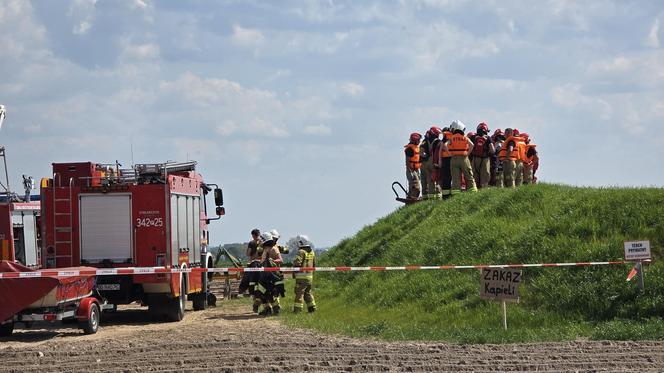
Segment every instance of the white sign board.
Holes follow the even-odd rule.
[[[522,270],[494,268],[482,268],[480,280],[480,297],[483,299],[501,301],[519,301],[519,284],[522,278]]]
[[[628,241],[624,242],[625,258],[626,261],[635,261],[646,260],[651,259],[650,241]]]

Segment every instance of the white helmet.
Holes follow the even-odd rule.
[[[307,247],[311,247],[311,243],[307,235],[299,235],[296,237],[296,241],[299,248]]]
[[[274,239],[276,240],[280,238],[280,236],[279,232],[275,229],[271,229],[269,232]]]
[[[450,129],[453,130],[459,130],[465,132],[465,125],[459,120],[454,120],[450,125]]]
[[[264,243],[268,242],[269,241],[273,241],[273,235],[268,232],[262,232],[260,236],[260,240]]]

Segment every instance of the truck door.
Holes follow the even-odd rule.
[[[81,260],[90,263],[96,263],[104,261],[109,261],[117,263],[131,263],[133,259],[133,240],[131,194],[108,194],[80,194],[80,238]]]

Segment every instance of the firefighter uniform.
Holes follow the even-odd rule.
[[[519,186],[523,184],[524,168],[524,161],[525,157],[526,145],[525,140],[519,136],[515,136],[516,145],[518,152],[518,156],[515,162],[515,186]]]
[[[273,272],[268,274],[268,276],[263,275],[263,277],[268,277],[271,279],[268,286],[263,285],[266,289],[266,297],[263,298],[264,310],[271,309],[271,312],[265,312],[267,315],[271,314],[278,315],[280,312],[280,293],[274,289],[283,288],[284,284],[284,278],[282,272]],[[283,262],[283,260],[279,248],[276,246],[266,247],[263,254],[263,263],[265,267],[273,267],[280,266]]]
[[[442,145],[445,143],[452,137],[452,133],[448,131],[443,131],[443,139],[439,148],[439,160],[440,174],[439,178],[441,191],[443,200],[451,197],[452,185],[451,162],[451,155],[447,147]]]
[[[262,303],[262,297],[258,292],[258,276],[251,272],[249,273],[244,273],[241,285],[247,282],[246,286],[249,292],[253,297],[253,306],[252,308],[254,313],[258,313],[260,306]],[[249,258],[248,263],[248,267],[259,267],[263,254],[263,248],[259,239],[254,239],[249,242],[246,253]],[[241,286],[243,290],[245,286]]]
[[[437,175],[434,174],[438,171],[435,166],[438,164],[437,153],[438,145],[440,141],[438,138],[429,132],[427,132],[425,139],[420,146],[421,174],[422,196],[424,198],[440,198],[441,191],[437,181]]]
[[[525,146],[523,162],[523,184],[533,184],[534,171],[535,157],[537,156],[536,145],[531,143],[527,139]]]
[[[410,199],[415,200],[419,198],[421,189],[420,188],[421,183],[420,172],[421,167],[420,148],[418,144],[411,142],[405,146],[406,164],[406,175],[409,186],[407,198]]]
[[[481,135],[477,134],[474,139],[474,145],[472,155],[472,168],[473,174],[476,178],[476,183],[478,188],[484,188],[488,187],[491,176],[491,169],[490,138],[486,135]]]
[[[494,175],[492,176],[493,182],[493,186],[500,188],[504,187],[503,170],[503,163],[499,159],[498,155],[503,145],[503,140],[499,140],[494,143],[495,149],[496,154],[492,158],[492,171]]]
[[[294,276],[296,281],[295,288],[294,308],[293,309],[294,312],[301,312],[304,308],[304,303],[306,302],[308,312],[314,312],[316,309],[316,303],[312,292],[313,278],[313,271],[302,271],[300,272],[295,272]],[[310,246],[305,246],[300,248],[297,257],[293,260],[293,265],[297,267],[303,267],[312,268],[316,266],[315,254]]]
[[[466,185],[466,190],[473,191],[477,191],[471,164],[468,158],[470,147],[470,141],[463,133],[457,132],[450,137],[448,148],[449,153],[452,155],[450,164],[452,177],[452,194],[461,192],[461,175],[463,174]]]
[[[515,137],[510,135],[506,139],[501,148],[499,154],[499,161],[502,162],[503,168],[503,183],[506,188],[515,187],[516,173],[516,162],[519,157],[519,151]]]

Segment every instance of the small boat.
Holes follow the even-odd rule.
[[[11,335],[15,323],[24,323],[29,326],[34,321],[78,321],[79,327],[89,334],[96,333],[101,313],[101,302],[95,295],[96,268],[86,267],[60,268],[56,271],[36,270],[11,261],[0,261],[0,272],[2,276],[0,280],[0,336],[6,336]]]

